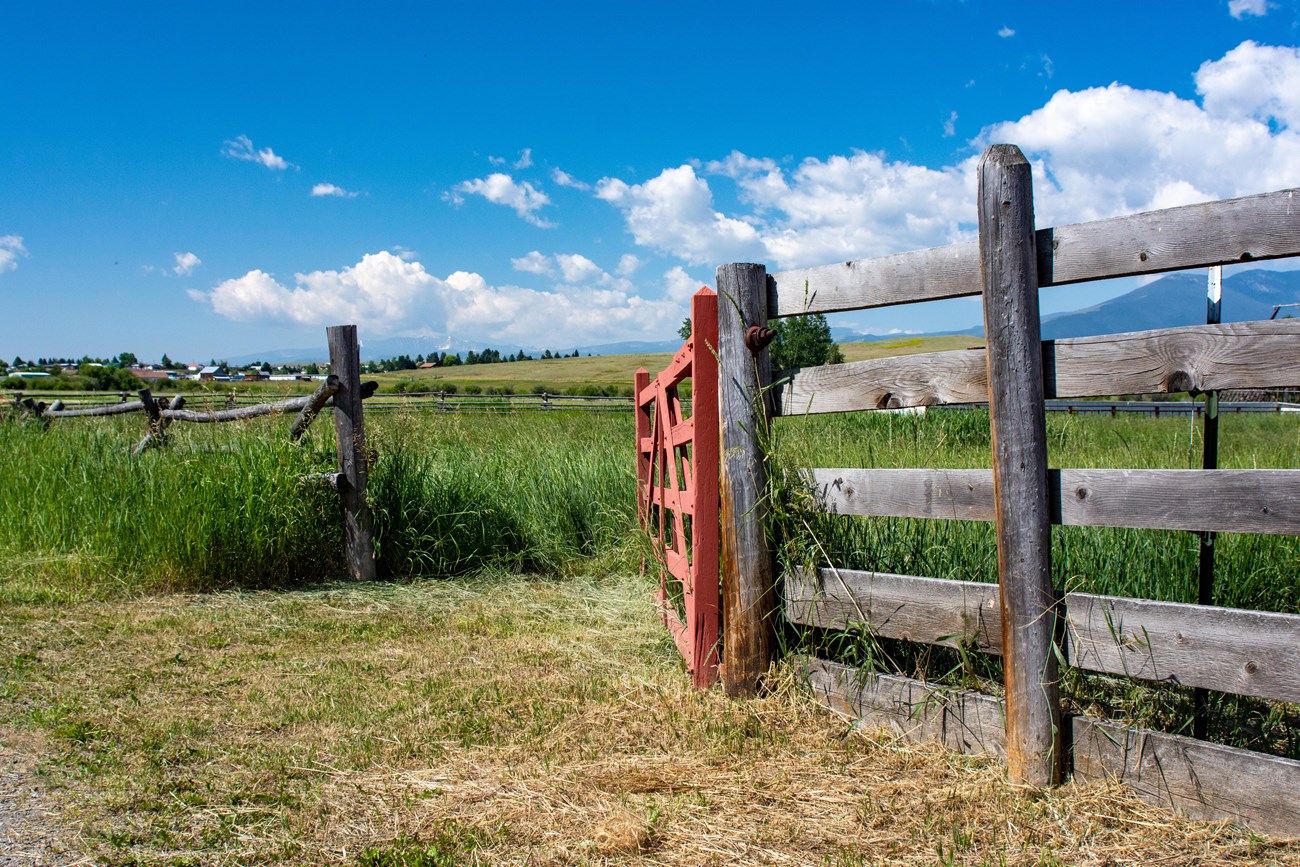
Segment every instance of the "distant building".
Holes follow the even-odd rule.
[[[199,372],[198,378],[202,381],[211,381],[219,379],[226,379],[230,376],[227,370],[224,366],[216,365],[210,365],[202,368]]]

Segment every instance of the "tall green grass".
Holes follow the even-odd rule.
[[[996,581],[996,540],[991,523],[850,517],[820,513],[795,482],[799,469],[810,467],[882,467],[987,468],[990,464],[989,420],[986,411],[940,410],[918,415],[875,413],[778,419],[772,427],[778,476],[786,480],[776,509],[783,554],[787,561],[986,582]],[[1054,583],[1063,589],[1180,602],[1196,602],[1199,541],[1191,532],[1057,526],[1053,530]],[[1048,414],[1049,462],[1052,467],[1189,468],[1200,467],[1202,446],[1200,421],[1132,416],[1092,416]],[[1300,613],[1300,537],[1220,533],[1216,542],[1216,605]],[[1219,465],[1225,468],[1300,468],[1300,417],[1259,414],[1223,417]]]
[[[173,425],[170,446],[131,457],[128,447],[140,437],[139,419],[65,420],[44,428],[0,421],[0,598],[36,598],[134,592],[290,586],[342,577],[342,533],[337,494],[299,481],[302,476],[334,468],[333,430],[324,419],[299,446],[289,444],[285,419],[266,419],[223,425]],[[566,413],[457,416],[426,411],[373,416],[367,433],[379,456],[370,471],[370,498],[376,521],[376,544],[381,574],[392,578],[437,577],[484,569],[561,573],[581,568],[629,568],[636,547],[634,494],[633,421],[630,414]]]

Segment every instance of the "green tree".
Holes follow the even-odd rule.
[[[160,365],[167,370],[171,370],[175,368],[174,362],[170,359],[166,353],[164,353],[161,358]]]
[[[776,336],[770,347],[771,366],[775,370],[843,363],[844,359],[840,350],[831,337],[829,325],[823,314],[793,316],[773,322]]]
[[[692,332],[692,319],[688,316],[683,321],[678,330],[678,334],[684,341],[690,339]]]

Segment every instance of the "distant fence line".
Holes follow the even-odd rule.
[[[564,410],[617,411],[635,409],[635,400],[632,396],[572,395],[544,393],[476,395],[442,391],[398,393],[373,392],[367,399],[367,411],[381,413],[412,409],[441,411],[500,412],[519,410]],[[1203,416],[1205,403],[1196,401],[1084,400],[1047,400],[1044,404],[1046,411],[1073,414],[1137,414],[1157,417],[1172,416]],[[65,411],[93,407],[122,406],[121,412],[140,411],[143,407],[135,395],[125,392],[26,391],[13,393],[15,406],[27,399],[63,402]],[[187,408],[211,411],[266,405],[266,395],[245,394],[203,395],[185,394]],[[1219,414],[1300,413],[1298,401],[1248,401],[1221,401],[1218,406]],[[945,409],[988,409],[987,403],[948,404]],[[682,399],[683,406],[690,406],[690,398]],[[175,400],[165,394],[158,399]],[[297,400],[308,396],[303,395],[286,400]]]

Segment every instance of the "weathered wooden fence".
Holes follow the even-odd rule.
[[[717,295],[706,288],[692,297],[692,334],[666,369],[652,381],[644,367],[635,373],[638,498],[638,516],[652,543],[662,571],[658,603],[664,621],[687,664],[694,686],[704,689],[717,681],[719,657],[718,486]],[[693,413],[686,418],[677,390],[689,378],[693,385]],[[676,610],[679,591],[682,613]]]
[[[1300,702],[1300,616],[1060,592],[1050,582],[1050,533],[1052,524],[1280,534],[1300,534],[1300,470],[1048,469],[1045,400],[1149,393],[1290,387],[1300,383],[1300,320],[1234,323],[1042,342],[1037,291],[1043,286],[1300,255],[1300,189],[1035,231],[1030,166],[1015,146],[994,145],[980,163],[978,242],[768,275],[760,265],[726,265],[719,269],[723,480],[723,595],[745,607],[729,611],[723,662],[744,675],[735,692],[750,691],[772,655],[774,566],[762,528],[765,416],[988,402],[992,429],[991,470],[814,468],[807,477],[827,510],[838,514],[991,521],[997,525],[998,585],[839,569],[797,570],[781,577],[785,617],[796,624],[838,629],[863,628],[880,637],[963,647],[1003,656],[1005,700],[813,659],[808,670],[814,690],[832,707],[915,738],[939,739],[954,749],[1004,756],[1013,781],[1045,787],[1071,773],[1077,779],[1119,778],[1145,797],[1199,817],[1228,817],[1272,834],[1300,834],[1300,762],[1061,712],[1058,665],[1288,702]],[[754,338],[770,317],[860,309],[982,294],[988,347],[786,371],[773,387],[765,352]]]
[[[100,417],[138,412],[147,416],[147,434],[130,450],[136,455],[169,442],[167,430],[172,422],[217,423],[245,420],[267,415],[298,413],[290,426],[290,438],[297,443],[322,409],[333,407],[339,471],[303,480],[328,485],[339,493],[343,517],[346,555],[350,576],[357,580],[373,580],[376,574],[372,518],[365,496],[369,451],[366,445],[362,401],[375,393],[378,383],[360,381],[359,342],[355,325],[327,327],[331,375],[310,395],[219,410],[198,411],[185,408],[185,397],[155,398],[149,388],[140,389],[139,400],[80,408],[65,408],[59,399],[48,405],[28,397],[18,402],[26,418],[47,425],[61,419]]]

